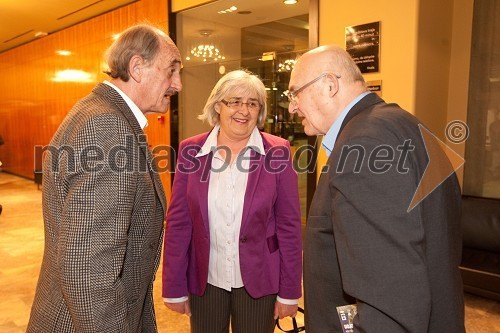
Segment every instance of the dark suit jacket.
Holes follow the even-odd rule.
[[[113,88],[100,83],[90,94],[75,105],[58,129],[51,142],[43,163],[43,206],[45,229],[45,251],[39,279],[27,332],[59,333],[70,332],[142,332],[156,332],[152,293],[153,281],[159,262],[165,210],[165,196],[158,174],[153,171],[152,156],[147,145],[144,134],[132,112],[120,95]]]
[[[429,161],[416,118],[395,104],[387,104],[375,94],[368,94],[351,109],[342,125],[335,147],[320,178],[313,200],[306,229],[304,252],[304,286],[307,333],[342,332],[336,306],[357,303],[358,314],[354,319],[354,332],[406,332],[421,333],[464,332],[462,286],[458,268],[461,256],[460,189],[454,172],[411,211],[407,211],[410,203]],[[404,156],[402,147],[407,139],[414,148]]]
[[[244,285],[249,294],[255,298],[275,294],[287,299],[297,299],[301,296],[302,248],[301,225],[297,175],[292,166],[288,141],[265,133],[261,133],[266,154],[263,156],[251,150],[248,180],[245,195],[239,239],[240,268]],[[209,179],[213,153],[195,158],[208,136],[208,132],[185,140],[181,143],[174,182],[165,235],[163,274],[163,297],[174,298],[185,296],[189,293],[202,296],[207,285],[210,244],[209,236],[208,205]]]

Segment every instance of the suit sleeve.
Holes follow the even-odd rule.
[[[332,197],[332,219],[335,240],[344,291],[356,298],[358,314],[354,319],[355,332],[426,332],[430,313],[430,287],[425,260],[425,237],[418,205],[414,210],[407,212],[408,207],[419,181],[416,162],[409,157],[405,161],[406,173],[401,167],[402,161],[398,160],[396,146],[367,137],[356,137],[347,142],[341,142],[338,151],[336,146],[335,156],[336,165],[329,164],[330,186]],[[342,147],[360,148],[348,154],[340,152]],[[393,159],[389,161],[391,153],[385,149],[394,151]],[[375,161],[375,152],[378,152],[379,160]]]
[[[192,233],[192,224],[189,213],[187,195],[187,187],[188,173],[180,169],[189,164],[186,158],[184,149],[185,144],[181,143],[179,149],[179,154],[176,168],[176,172],[173,184],[171,201],[168,209],[166,221],[166,228],[164,241],[162,279],[162,296],[165,298],[176,298],[188,296],[188,289],[187,274],[189,258],[188,254]]]
[[[67,305],[76,331],[81,332],[128,332],[126,317],[127,310],[123,287],[120,277],[123,266],[127,243],[127,231],[131,222],[131,215],[136,187],[136,173],[120,172],[113,172],[107,160],[111,147],[124,144],[124,129],[127,125],[119,119],[96,117],[77,132],[71,141],[74,159],[60,157],[59,171],[59,180],[62,188],[66,188],[65,195],[60,198],[63,207],[60,230],[58,237],[58,253],[57,258],[60,269],[59,275],[64,301]]]
[[[287,147],[282,147],[286,158],[280,162],[284,169],[279,173],[278,178],[277,196],[275,204],[276,232],[278,240],[280,255],[280,268],[279,289],[278,296],[285,299],[297,299],[301,297],[302,256],[302,243],[301,222],[300,207],[298,191],[298,178],[297,174],[293,168],[289,145],[287,141]]]

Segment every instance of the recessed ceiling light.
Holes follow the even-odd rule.
[[[66,50],[57,50],[56,53],[61,56],[68,56],[72,54],[70,51]]]
[[[283,0],[283,3],[287,5],[292,5],[297,3],[299,1],[297,0]]]
[[[233,12],[237,10],[237,7],[235,6],[231,6],[230,8],[223,10],[217,12],[220,14],[224,14]]]

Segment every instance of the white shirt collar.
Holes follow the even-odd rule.
[[[111,87],[117,91],[124,100],[131,110],[132,111],[140,126],[142,130],[143,129],[147,126],[148,126],[148,121],[144,114],[142,112],[134,102],[122,91],[116,86],[110,82],[106,80],[103,83]]]
[[[196,157],[200,157],[209,154],[213,150],[217,149],[217,136],[220,129],[220,125],[216,125],[210,133],[202,147],[196,156]],[[251,134],[246,146],[248,151],[248,148],[250,148],[262,155],[265,155],[265,151],[264,149],[262,137],[256,126]]]

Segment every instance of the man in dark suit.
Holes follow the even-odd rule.
[[[353,304],[358,308],[352,326],[353,332],[419,332],[464,332],[464,310],[461,279],[458,268],[461,256],[460,205],[460,188],[455,174],[443,151],[429,155],[423,138],[424,126],[413,116],[395,104],[387,104],[375,94],[367,91],[365,82],[357,66],[344,50],[335,46],[323,46],[308,52],[299,58],[292,73],[289,87],[290,111],[301,117],[307,135],[324,135],[322,144],[329,158],[320,178],[310,209],[304,245],[304,289],[307,333],[341,332],[350,326],[337,313],[337,307]],[[437,188],[429,189],[415,205],[413,199],[422,180],[424,189],[430,175],[437,172]],[[431,157],[433,161],[432,168],[427,168]],[[448,174],[441,170],[451,170]]]
[[[169,37],[159,29],[143,23],[125,30],[107,51],[110,80],[97,85],[90,94],[78,102],[65,118],[48,146],[43,166],[43,203],[45,230],[45,251],[27,332],[117,332],[157,332],[152,295],[154,276],[159,263],[166,206],[164,191],[143,131],[147,123],[146,112],[166,113],[170,96],[181,90],[180,68],[181,64],[179,51]]]

